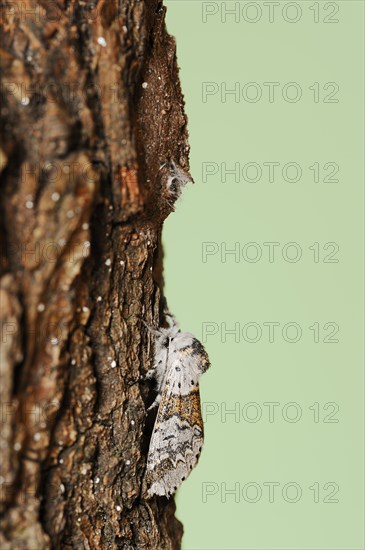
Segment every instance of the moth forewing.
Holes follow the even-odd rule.
[[[178,331],[175,323],[168,329],[164,329],[156,344],[157,355],[155,363],[159,365],[156,379],[160,381],[158,389],[160,393],[160,401],[148,452],[145,485],[149,497],[154,495],[169,496],[174,493],[181,484],[188,476],[198,461],[203,443],[203,424],[200,405],[199,380],[202,373],[206,371],[209,366],[208,357],[202,345],[191,334]],[[162,338],[168,337],[168,350],[165,366],[161,360]],[[163,383],[161,384],[163,374]]]

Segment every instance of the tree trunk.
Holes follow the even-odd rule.
[[[165,9],[158,0],[37,0],[5,2],[1,12],[1,116],[2,138],[0,153],[1,187],[1,382],[2,466],[0,482],[1,512],[0,550],[15,549],[76,548],[179,549],[183,527],[174,516],[175,502],[162,498],[144,499],[141,489],[151,428],[145,411],[154,398],[152,388],[141,378],[152,365],[153,349],[150,334],[143,321],[155,327],[163,322],[161,228],[171,209],[163,183],[169,158],[186,167],[188,150],[184,105],[179,83],[174,40],[165,31]]]

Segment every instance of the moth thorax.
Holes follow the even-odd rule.
[[[182,189],[187,183],[192,181],[190,174],[178,165],[172,160],[171,160],[169,164],[169,172],[167,180],[167,189],[170,195],[174,198],[178,198],[182,191]]]

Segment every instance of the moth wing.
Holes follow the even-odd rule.
[[[198,461],[203,443],[203,423],[201,413],[199,387],[188,369],[181,365],[181,358],[172,356],[168,368],[156,419],[150,443],[147,461],[146,480],[149,488],[148,495],[170,496],[188,476]]]

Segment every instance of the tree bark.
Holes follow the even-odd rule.
[[[153,389],[141,379],[153,363],[153,344],[143,320],[153,327],[163,323],[161,228],[171,210],[165,193],[166,164],[171,158],[186,168],[188,151],[184,104],[179,82],[174,39],[165,32],[165,9],[158,0],[55,0],[27,0],[1,4],[1,116],[2,138],[0,153],[1,187],[1,426],[1,549],[91,548],[179,549],[183,528],[174,516],[175,502],[162,498],[144,499],[141,491],[151,427],[146,411],[153,398]]]

